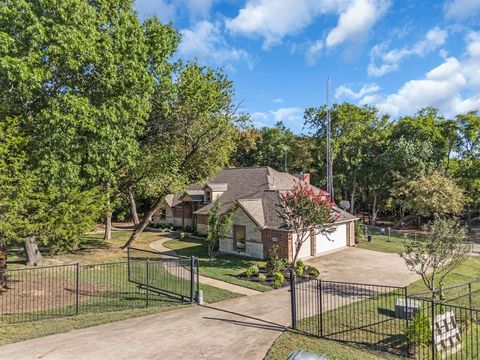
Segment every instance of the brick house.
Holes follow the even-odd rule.
[[[308,174],[293,175],[275,170],[269,167],[254,167],[252,168],[226,168],[204,184],[195,184],[191,186],[182,194],[171,194],[166,197],[159,212],[154,215],[153,220],[154,224],[171,224],[206,234],[208,214],[215,200],[219,199],[222,211],[227,211],[231,206],[236,205],[236,209],[232,218],[232,227],[229,234],[220,241],[220,250],[225,253],[237,254],[260,259],[264,257],[273,244],[277,244],[281,255],[292,261],[295,251],[295,234],[286,225],[279,213],[281,193],[292,189],[294,179],[310,183]],[[357,218],[335,206],[333,210],[338,216],[335,231],[327,236],[313,233],[307,241],[303,244],[299,258],[304,258],[347,246],[355,246],[355,222]]]

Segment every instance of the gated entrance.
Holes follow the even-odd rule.
[[[402,356],[412,357],[416,359],[480,359],[480,310],[436,302],[428,299],[420,299],[409,296],[405,287],[328,281],[317,279],[299,283],[292,271],[291,278],[291,296],[292,328],[308,334],[328,339],[357,344]]]
[[[134,248],[128,248],[128,281],[137,285],[137,287],[144,290],[148,293],[150,292],[165,295],[179,299],[183,302],[193,302],[198,299],[199,289],[199,262],[197,257],[186,258],[167,256],[158,252]]]

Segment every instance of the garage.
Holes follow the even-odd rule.
[[[336,227],[335,231],[329,234],[317,234],[315,241],[316,244],[315,249],[315,255],[321,254],[325,252],[341,248],[347,246],[347,224],[340,224]]]
[[[318,234],[310,236],[303,244],[300,250],[299,259],[320,255],[327,252],[348,246],[348,241],[349,237],[348,230],[348,223],[342,223],[337,225],[334,231],[328,234]],[[292,253],[295,257],[296,243],[296,234],[292,234]]]

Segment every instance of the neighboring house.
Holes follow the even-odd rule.
[[[271,247],[277,243],[281,255],[291,261],[295,253],[295,234],[288,227],[280,215],[281,207],[280,197],[281,193],[292,189],[295,179],[309,183],[309,174],[291,175],[284,172],[279,172],[269,167],[254,167],[252,168],[226,168],[204,184],[195,184],[188,188],[183,194],[167,195],[160,211],[154,215],[153,220],[154,224],[170,224],[205,234],[207,230],[208,214],[214,202],[218,197],[223,212],[236,204],[236,208],[232,218],[232,228],[229,234],[219,242],[221,252],[243,255],[258,258],[264,258]],[[355,222],[357,218],[335,206],[333,210],[337,214],[336,228],[334,232],[326,235],[312,233],[309,239],[303,244],[299,258],[318,255],[327,251],[344,247],[355,245]]]

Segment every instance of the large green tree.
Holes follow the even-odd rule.
[[[27,155],[25,168],[39,176],[34,193],[43,194],[38,201],[40,208],[24,217],[33,223],[45,204],[52,204],[55,211],[49,211],[52,232],[60,223],[69,222],[62,228],[66,230],[89,224],[96,203],[109,214],[110,193],[115,189],[119,172],[124,168],[133,165],[138,153],[138,138],[149,115],[155,75],[161,71],[164,63],[176,46],[178,35],[170,26],[164,26],[154,19],[140,23],[134,10],[132,0],[66,0],[59,2],[47,0],[15,1],[0,0],[0,122],[15,121]],[[60,232],[66,236],[72,235],[69,230]],[[39,234],[32,230],[31,236],[38,238]],[[101,191],[106,192],[102,198],[96,197]]]
[[[234,135],[236,122],[240,117],[236,115],[233,101],[234,91],[232,82],[220,71],[192,63],[181,67],[172,76],[167,91],[162,90],[155,93],[152,103],[153,107],[144,136],[144,154],[152,160],[147,163],[143,162],[145,177],[141,180],[149,186],[153,201],[141,222],[123,247],[131,246],[148,225],[154,213],[158,211],[166,195],[183,190],[190,184],[203,181],[226,165],[235,146]]]

